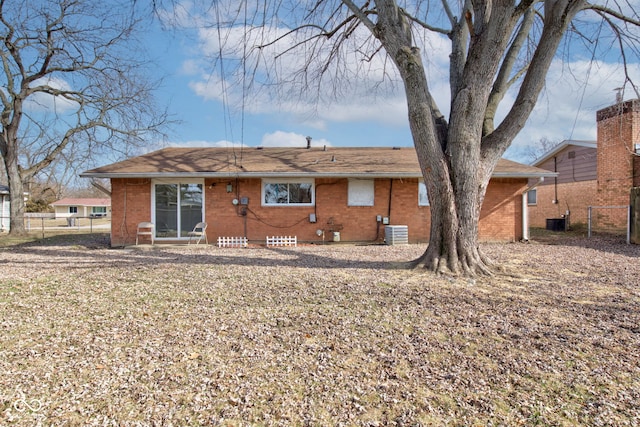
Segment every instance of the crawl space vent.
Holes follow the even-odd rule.
[[[385,227],[385,240],[387,245],[408,244],[408,226],[404,225],[390,225]]]

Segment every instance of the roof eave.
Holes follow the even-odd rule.
[[[79,174],[83,178],[141,178],[145,179],[176,178],[221,178],[225,179],[232,178],[280,178],[284,177],[329,178],[423,178],[420,172],[392,172],[388,173],[372,172],[358,172],[322,173],[304,172],[300,173],[296,172],[254,172],[232,173],[198,172],[170,173],[157,172],[153,173],[89,173]],[[491,178],[526,178],[555,177],[559,175],[554,172],[494,172]]]
[[[535,173],[524,172],[520,173],[506,172],[497,172],[492,175],[492,178],[519,178],[517,179],[524,178],[540,178],[557,177],[558,173],[554,172],[550,172],[546,173],[545,172]]]
[[[80,174],[80,178],[185,178],[221,178],[226,179],[231,178],[268,178],[291,177],[324,178],[355,178],[359,177],[374,178],[418,178],[422,176],[420,173],[410,172],[394,172],[390,173],[370,172],[352,172],[330,173],[298,172],[253,172],[231,173],[194,172],[176,173],[96,173],[88,172]]]
[[[567,147],[571,145],[588,148],[597,149],[597,141],[573,140],[565,140],[560,143],[533,161],[530,165],[535,167],[545,162],[554,156]]]

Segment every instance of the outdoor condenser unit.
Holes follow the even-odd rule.
[[[404,225],[390,225],[385,227],[385,240],[387,245],[408,244],[408,226]]]

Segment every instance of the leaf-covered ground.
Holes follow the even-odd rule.
[[[412,259],[424,252],[425,246],[306,246],[294,248],[221,249],[211,246],[122,250],[108,249],[102,242],[50,245],[34,244],[0,248],[0,425],[37,425],[156,426],[213,425],[236,426],[260,425],[363,426],[404,425],[497,426],[532,425],[575,426],[640,426],[640,247],[606,239],[576,239],[559,242],[485,245],[482,249],[505,268],[496,277],[471,279],[443,277],[398,268],[398,262]]]

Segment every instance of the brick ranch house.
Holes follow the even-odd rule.
[[[50,204],[54,209],[56,219],[57,218],[82,217],[109,217],[111,210],[111,199],[107,198],[64,198]]]
[[[276,148],[168,148],[81,173],[82,177],[110,179],[112,212],[111,246],[129,245],[135,243],[137,223],[148,221],[155,223],[157,243],[188,241],[187,234],[198,220],[208,222],[207,236],[211,243],[219,237],[246,237],[250,242],[264,243],[267,236],[296,236],[300,242],[317,242],[332,241],[336,235],[342,242],[384,242],[385,225],[407,225],[410,243],[427,242],[429,237],[430,209],[415,150],[411,148],[346,148],[324,147]],[[516,241],[528,235],[526,223],[526,193],[529,179],[556,176],[552,172],[502,159],[498,164],[489,185],[481,214],[479,232],[481,240]]]
[[[547,218],[559,218],[569,212],[571,223],[587,223],[588,206],[629,206],[631,188],[640,186],[640,104],[640,100],[629,100],[600,110],[596,112],[597,130],[597,141],[564,141],[532,163],[533,166],[558,173],[557,177],[545,180],[529,193],[529,207],[530,225],[536,227],[545,227]],[[623,209],[598,209],[596,218],[599,223],[608,227],[624,229],[627,223],[627,211]],[[529,185],[536,185],[532,179]]]

